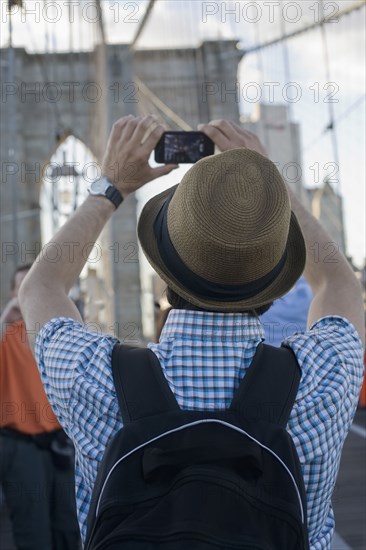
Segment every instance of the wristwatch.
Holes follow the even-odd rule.
[[[104,177],[95,181],[89,186],[88,190],[89,194],[96,196],[103,196],[109,199],[114,205],[116,210],[123,201],[123,198],[120,192],[107,178]]]

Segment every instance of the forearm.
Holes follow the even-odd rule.
[[[314,294],[328,281],[334,281],[340,278],[344,281],[344,277],[351,280],[355,279],[352,269],[340,249],[339,244],[335,242],[315,217],[305,208],[291,189],[287,186],[291,202],[291,207],[297,218],[303,234],[306,246],[307,259],[304,274],[313,290]]]
[[[330,236],[321,225],[303,206],[291,190],[289,190],[292,208],[298,220],[304,236],[306,246],[307,256],[304,274],[310,285],[314,295],[308,315],[308,327],[312,326],[320,318],[329,315],[339,315],[351,321],[356,328],[362,342],[364,342],[364,314],[361,287],[351,267],[339,248],[338,243],[333,243]]]
[[[25,279],[19,291],[19,299],[22,312],[29,334],[29,340],[32,347],[34,343],[35,335],[45,323],[54,317],[69,317],[81,322],[81,317],[76,307],[68,297],[69,290],[77,280],[87,260],[86,250],[90,252],[98,236],[115,209],[114,205],[106,198],[90,196],[42,250]]]
[[[101,231],[115,209],[113,205],[108,199],[90,196],[56,234],[49,243],[45,245],[25,281],[24,287],[28,287],[32,290],[41,285],[51,290],[56,288],[68,293],[80,274],[87,260],[86,251],[90,252]]]

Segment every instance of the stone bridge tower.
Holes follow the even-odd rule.
[[[52,54],[52,82],[42,68],[46,60],[43,54],[29,54],[23,49],[14,49],[14,82],[6,82],[7,58],[8,50],[2,49],[1,78],[2,83],[1,150],[1,243],[2,249],[1,308],[8,298],[10,277],[16,263],[27,263],[33,260],[39,251],[41,238],[40,231],[39,201],[43,169],[62,140],[70,134],[81,140],[91,151],[97,160],[101,160],[109,129],[115,120],[127,114],[143,114],[159,108],[156,98],[193,128],[200,122],[218,118],[239,119],[237,96],[223,93],[227,86],[235,86],[241,54],[234,41],[208,41],[196,48],[165,50],[145,50],[133,51],[125,44],[99,46],[92,52],[80,52]],[[114,323],[114,332],[121,334],[130,323],[141,328],[140,283],[136,244],[136,199],[130,196],[123,207],[115,213],[102,238],[103,248],[102,268],[103,278],[109,300],[105,307],[104,319],[107,330]],[[7,106],[11,100],[16,107],[15,128],[15,142],[10,145],[7,139],[9,121],[6,115]],[[14,242],[14,227],[12,220],[14,192],[17,198],[16,242]],[[162,114],[167,121],[169,117],[163,110]],[[118,241],[120,245],[117,254],[115,245]],[[177,129],[171,120],[170,128]]]

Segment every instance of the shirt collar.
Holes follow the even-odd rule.
[[[239,342],[250,339],[255,340],[264,339],[264,331],[260,322],[259,318],[248,313],[227,313],[199,311],[172,309],[169,314],[161,334],[160,342],[170,339],[197,340],[223,340]]]

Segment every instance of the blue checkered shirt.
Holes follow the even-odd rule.
[[[291,413],[288,429],[296,445],[302,468],[307,496],[309,533],[311,550],[329,549],[334,529],[334,520],[331,499],[335,485],[343,443],[348,432],[356,409],[363,373],[362,345],[355,329],[348,321],[340,317],[327,317],[320,320],[307,332],[294,334],[285,341],[295,352],[302,371],[302,377],[295,405]],[[76,450],[76,494],[78,515],[82,536],[85,541],[87,516],[95,478],[107,444],[122,425],[111,373],[111,352],[117,340],[111,336],[90,331],[87,327],[71,319],[57,317],[43,327],[36,340],[36,356],[46,393],[54,411],[65,430],[74,442]],[[254,357],[256,347],[264,338],[262,327],[258,319],[249,315],[173,310],[169,315],[158,344],[148,346],[158,357],[170,386],[182,409],[224,409],[229,406],[234,393]]]

